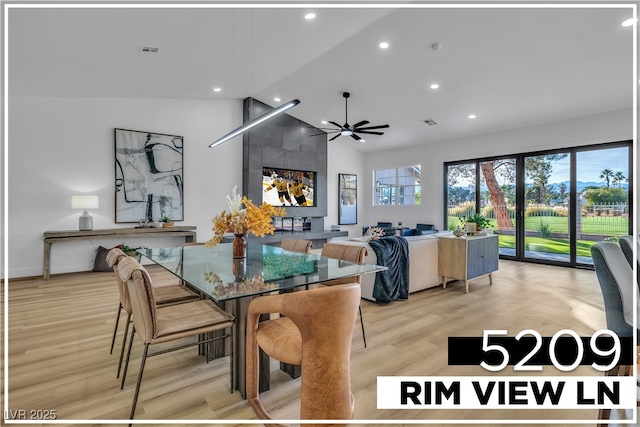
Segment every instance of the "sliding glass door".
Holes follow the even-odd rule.
[[[632,184],[631,173],[632,145],[630,141],[596,145],[560,150],[521,154],[497,158],[486,158],[445,164],[446,229],[453,230],[463,222],[459,219],[478,213],[490,220],[492,233],[499,234],[500,256],[504,258],[561,265],[592,266],[590,247],[596,242],[606,240],[616,241],[619,235],[633,234],[630,223]]]
[[[630,179],[632,168],[630,164],[630,150],[626,147],[616,147],[594,151],[590,150],[576,152],[576,202],[577,207],[576,236],[577,260],[579,264],[593,264],[590,254],[590,247],[596,242],[605,240],[616,241],[618,236],[631,234],[630,208],[631,204]]]
[[[570,153],[566,152],[524,157],[524,204],[521,208],[524,233],[524,258],[549,260],[563,262],[571,262],[572,245],[569,231],[571,215],[570,168]]]

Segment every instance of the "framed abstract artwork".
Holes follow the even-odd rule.
[[[351,174],[339,174],[339,225],[357,224],[357,175]]]
[[[141,220],[158,220],[167,215],[173,221],[182,221],[184,217],[183,182],[183,137],[155,133],[115,128],[115,223],[137,223]]]

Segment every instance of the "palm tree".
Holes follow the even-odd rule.
[[[611,169],[605,168],[607,169],[602,170],[600,176],[598,177],[605,179],[607,188],[611,187],[610,186],[610,181],[614,174],[614,173]]]
[[[621,184],[626,178],[623,173],[622,171],[616,171],[613,176],[613,178],[612,182],[615,186],[617,184],[619,188],[621,185]]]

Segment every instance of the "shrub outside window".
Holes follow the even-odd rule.
[[[420,205],[421,177],[421,165],[414,165],[395,168],[383,169],[374,170],[374,206],[383,205]]]

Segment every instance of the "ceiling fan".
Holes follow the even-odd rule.
[[[338,129],[328,128],[319,128],[324,130],[328,130],[327,134],[338,133],[328,140],[331,141],[341,136],[349,136],[358,141],[364,140],[357,134],[364,134],[383,135],[383,132],[375,131],[373,129],[378,129],[389,128],[389,124],[363,127],[371,122],[364,120],[352,125],[348,125],[348,107],[347,103],[350,96],[350,92],[344,92],[343,96],[345,99],[345,122],[343,126],[333,121],[327,122],[339,128]],[[322,134],[310,135],[313,136],[320,135]]]

